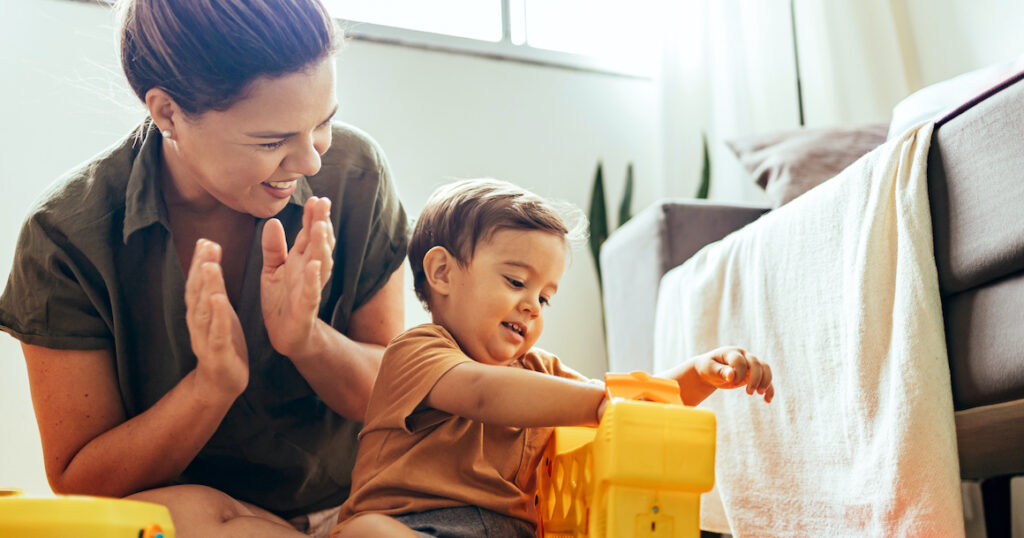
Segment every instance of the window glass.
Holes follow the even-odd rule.
[[[345,26],[354,35],[370,40],[377,39],[414,46],[425,46],[444,50],[618,73],[645,76],[656,72],[660,52],[662,19],[657,12],[670,2],[683,0],[507,0],[508,12],[503,14],[503,0],[323,0],[333,16],[351,22]],[[504,27],[508,29],[508,36],[503,38],[503,18],[507,18]]]
[[[325,5],[334,17],[350,20],[468,38],[497,42],[502,39],[502,23],[501,0],[324,0]]]
[[[526,43],[533,47],[579,54],[596,57],[619,63],[627,62],[652,65],[656,62],[660,36],[653,29],[658,28],[659,21],[656,16],[657,0],[525,0]]]

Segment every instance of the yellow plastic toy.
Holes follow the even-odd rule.
[[[35,538],[61,538],[65,537],[86,538],[174,538],[175,530],[168,510],[164,506],[146,502],[110,498],[82,496],[29,497],[23,495],[17,489],[0,489],[0,537]]]
[[[711,489],[714,479],[716,422],[712,412],[682,405],[678,384],[673,380],[655,378],[642,371],[628,374],[606,374],[606,389],[609,403],[598,428],[572,427],[556,428],[538,468],[538,495],[535,501],[539,519],[537,536],[545,538],[699,537],[699,512],[700,494]]]

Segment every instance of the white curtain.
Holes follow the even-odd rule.
[[[711,199],[734,201],[764,201],[763,194],[722,141],[727,139],[799,127],[800,121],[793,25],[789,0],[681,0],[666,3],[665,48],[660,82],[663,111],[663,163],[665,178],[663,197],[692,197],[699,181],[701,162],[701,132],[707,135],[712,169]],[[888,120],[892,106],[909,92],[914,73],[908,73],[904,58],[913,53],[902,11],[893,8],[890,0],[795,0],[795,15],[804,121],[807,126],[839,125]],[[714,523],[725,520],[718,497],[705,495],[705,513]],[[712,524],[709,530],[729,531]]]
[[[800,119],[790,0],[680,0],[667,7],[665,35],[666,46],[661,75],[662,103],[664,111],[663,164],[666,175],[663,195],[691,197],[699,180],[701,131],[708,135],[712,166],[711,199],[763,201],[762,193],[750,180],[723,143],[726,139],[797,127]],[[809,126],[852,124],[888,120],[892,106],[907,94],[913,82],[903,59],[914,52],[902,11],[890,0],[796,0],[795,13],[805,124]]]
[[[892,106],[917,86],[913,57],[912,38],[905,23],[905,11],[902,3],[889,0],[850,0],[842,1],[796,0],[795,5],[797,34],[806,121],[809,126],[848,124],[889,120]]]

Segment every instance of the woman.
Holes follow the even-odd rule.
[[[7,287],[0,301],[0,326],[22,342],[49,481],[55,492],[129,497],[168,505],[180,536],[288,536],[322,521],[327,529],[335,522],[330,510],[347,498],[358,428],[385,344],[403,329],[401,266],[407,242],[407,223],[381,153],[370,139],[353,128],[330,123],[336,109],[333,52],[338,38],[319,0],[128,0],[121,5],[121,61],[131,87],[149,110],[149,118],[124,141],[68,175],[31,213],[23,228]]]

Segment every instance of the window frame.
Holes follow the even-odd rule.
[[[653,72],[615,61],[584,55],[532,47],[528,43],[514,44],[511,38],[511,0],[501,0],[502,26],[502,39],[496,42],[436,33],[333,17],[344,30],[346,37],[354,40],[395,45],[460,55],[470,56],[571,70],[647,80],[655,78]],[[66,0],[113,7],[115,0]]]
[[[511,38],[511,0],[501,0],[502,22],[502,39],[496,42],[345,19],[336,17],[348,38],[361,41],[389,44],[435,51],[579,71],[590,72],[640,79],[652,79],[655,73],[622,63],[597,57],[532,47],[528,43],[514,44]]]

